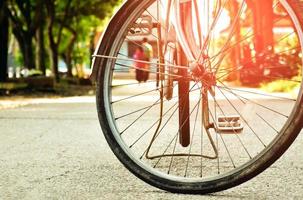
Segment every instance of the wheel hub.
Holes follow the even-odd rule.
[[[192,75],[192,76],[194,79],[194,80],[202,82],[203,86],[204,87],[211,88],[209,87],[215,86],[217,82],[216,81],[215,73],[207,69],[206,68],[204,65],[196,63],[196,64],[191,65],[190,67]]]

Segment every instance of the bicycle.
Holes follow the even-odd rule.
[[[96,49],[93,59],[93,77],[97,84],[97,107],[99,120],[104,135],[113,152],[129,171],[147,183],[167,191],[179,193],[197,193],[202,194],[224,190],[238,185],[256,176],[276,161],[288,148],[302,129],[303,120],[302,91],[303,2],[295,0],[283,0],[263,1],[260,7],[260,0],[217,0],[209,1],[187,0],[127,0],[111,20]],[[153,44],[156,57],[150,61],[140,61],[150,65],[150,80],[139,84],[131,77],[124,79],[119,78],[119,71],[134,71],[133,61],[141,62],[132,58],[132,48],[140,45],[141,37],[148,37]],[[261,87],[259,83],[269,84],[279,80],[283,85],[292,88],[285,92],[268,92]],[[258,85],[254,87],[241,86],[240,79],[244,66],[249,66],[244,71],[253,80],[258,80]],[[282,62],[280,58],[293,54],[293,50],[298,52],[296,59],[272,65],[276,62]],[[282,65],[284,71],[288,62],[291,73],[285,74],[275,70]],[[269,51],[269,57],[264,56],[264,51]]]

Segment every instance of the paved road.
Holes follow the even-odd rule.
[[[247,183],[226,191],[204,196],[196,195],[180,195],[168,193],[149,186],[131,175],[117,160],[111,152],[105,141],[99,126],[93,97],[85,97],[78,99],[62,99],[46,101],[35,101],[35,104],[26,105],[21,107],[0,110],[0,199],[188,199],[292,199],[303,199],[303,159],[302,155],[303,145],[303,135],[301,134],[284,156],[270,168],[260,175]]]

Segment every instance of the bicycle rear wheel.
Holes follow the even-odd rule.
[[[99,119],[102,130],[109,145],[119,160],[135,175],[153,186],[173,192],[182,193],[206,193],[220,191],[241,184],[262,172],[281,156],[294,140],[300,131],[303,123],[302,74],[302,50],[303,42],[302,21],[303,5],[299,1],[291,0],[272,1],[272,37],[266,39],[264,35],[260,35],[258,16],[254,15],[256,9],[245,1],[215,0],[193,6],[202,14],[191,22],[202,30],[199,34],[192,30],[197,44],[188,46],[192,52],[196,51],[197,63],[209,72],[197,75],[189,70],[189,66],[177,60],[178,56],[172,56],[177,50],[177,37],[165,18],[173,16],[173,11],[163,15],[161,2],[156,0],[133,0],[127,1],[110,23],[95,53],[94,68],[98,70],[97,79],[97,106]],[[141,45],[142,37],[148,37],[154,47],[155,55],[151,62],[146,62],[149,66],[150,79],[143,83],[137,83],[134,74],[135,67],[132,55],[133,49]],[[181,145],[178,139],[181,130],[184,126],[180,121],[179,113],[184,109],[180,107],[186,100],[189,96],[189,112],[183,120],[189,123],[188,127],[190,138],[188,146]],[[189,88],[182,93],[178,92],[180,80],[189,81]],[[270,86],[280,85],[285,90],[269,91]],[[165,97],[168,88],[171,93],[169,98]],[[179,72],[183,70],[187,72],[181,76]],[[201,53],[194,48],[198,46]]]

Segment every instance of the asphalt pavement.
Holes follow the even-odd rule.
[[[75,98],[44,99],[22,102],[15,107],[16,101],[10,106],[0,109],[0,199],[115,199],[184,199],[188,200],[197,199],[303,199],[303,159],[302,155],[303,145],[303,137],[302,132],[286,153],[272,166],[260,175],[244,184],[228,190],[208,195],[186,195],[174,194],[159,190],[141,181],[130,173],[120,164],[111,151],[104,138],[98,122],[94,97],[79,97]]]

